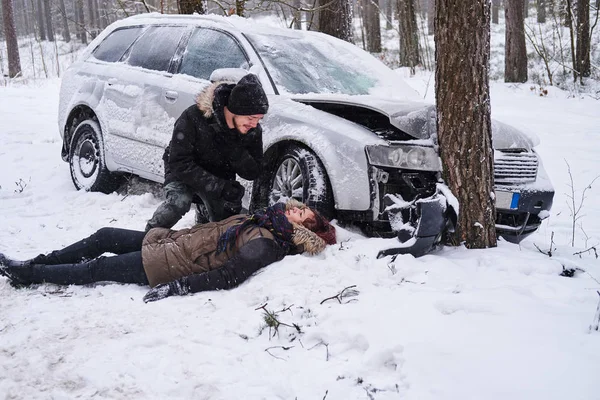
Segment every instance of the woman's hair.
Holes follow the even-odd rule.
[[[303,221],[302,225],[313,232],[326,242],[329,246],[336,243],[336,232],[334,226],[325,218],[317,211],[309,207],[305,206],[305,207],[310,209],[314,214],[315,218],[308,218]]]
[[[309,209],[314,213],[315,217],[306,219],[301,223],[304,227],[313,232],[322,239],[326,244],[331,245],[336,243],[336,234],[335,227],[317,211],[301,202],[292,198],[287,200],[286,205],[287,210],[291,209],[294,207],[301,209]]]

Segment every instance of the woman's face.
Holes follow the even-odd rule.
[[[311,209],[307,208],[301,209],[297,207],[294,207],[286,211],[285,214],[289,222],[300,224],[307,219],[311,218],[315,220],[315,215]]]

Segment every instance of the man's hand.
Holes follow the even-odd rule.
[[[238,182],[234,180],[230,181],[227,181],[224,186],[222,192],[222,196],[224,200],[231,202],[236,203],[240,201],[244,195],[246,189]]]
[[[163,299],[170,296],[179,295],[187,295],[190,290],[188,281],[187,277],[183,277],[183,278],[166,283],[157,285],[153,288],[147,292],[143,299],[144,303],[152,302]]]

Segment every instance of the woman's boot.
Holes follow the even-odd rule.
[[[113,257],[101,257],[85,262],[53,265],[37,264],[12,260],[0,253],[0,273],[10,279],[14,284],[27,286],[31,284],[50,283],[61,285],[83,285],[101,281],[110,281],[124,283],[149,284],[143,267],[141,253],[139,251]]]

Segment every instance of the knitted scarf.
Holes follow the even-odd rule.
[[[282,203],[278,203],[272,206],[264,208],[249,216],[241,223],[230,227],[219,237],[217,248],[217,253],[221,253],[233,245],[241,232],[248,227],[261,227],[270,231],[273,235],[276,241],[283,249],[287,255],[292,244],[293,226],[288,220],[285,214],[286,208],[286,204]]]

